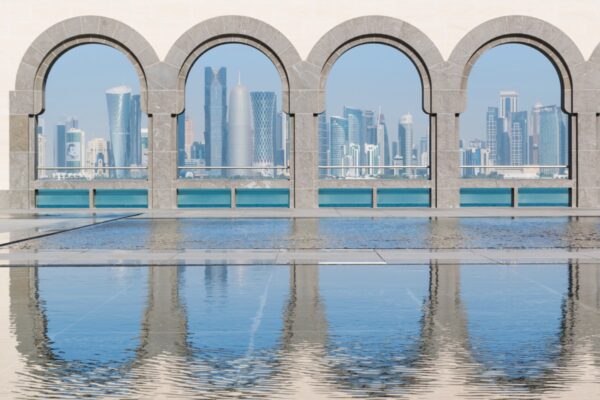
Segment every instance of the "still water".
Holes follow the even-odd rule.
[[[565,217],[541,218],[527,217],[511,218],[507,217],[485,218],[242,218],[201,218],[149,218],[133,217],[115,220],[12,245],[11,248],[20,250],[63,249],[183,250],[188,249],[426,249],[552,248],[575,249],[600,248],[600,217]]]
[[[66,267],[16,267],[1,269],[6,286],[0,307],[1,324],[0,397],[29,398],[145,398],[152,397],[201,398],[420,398],[555,398],[600,399],[600,265],[435,265],[337,266],[324,265],[278,266]]]

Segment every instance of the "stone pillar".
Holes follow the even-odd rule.
[[[294,124],[293,140],[294,144],[292,152],[293,162],[293,178],[294,208],[318,208],[318,151],[317,128],[317,116],[312,113],[296,113],[293,118]]]
[[[177,178],[177,165],[176,136],[175,132],[176,126],[176,120],[171,114],[163,113],[153,113],[151,120],[151,133],[152,131],[151,146],[152,151],[149,155],[149,163],[153,167],[149,178],[151,181],[151,207],[156,208],[165,209],[176,208],[176,194],[175,181]]]
[[[591,112],[577,113],[576,122],[571,130],[571,150],[569,156],[571,158],[570,165],[576,166],[575,173],[572,177],[576,182],[575,192],[573,197],[574,201],[571,206],[585,208],[597,208],[600,204],[600,191],[598,165],[598,161],[600,158],[600,152],[598,148],[598,127],[599,119],[596,113]]]
[[[460,171],[459,167],[460,163],[458,118],[456,113],[438,113],[435,118],[435,149],[432,149],[432,159],[435,158],[433,165],[436,169],[433,171],[435,186],[435,204],[431,205],[436,208],[458,208],[460,205],[460,198],[459,194],[460,186]]]
[[[30,135],[30,125],[35,119],[29,116],[27,109],[30,105],[28,101],[30,98],[23,92],[11,92],[10,105],[11,107],[9,121],[9,186],[10,190],[9,199],[9,207],[17,209],[26,209],[34,206],[32,197],[29,190],[29,182],[35,178],[33,169],[35,164],[31,165],[31,162],[34,161],[35,153],[34,135]]]

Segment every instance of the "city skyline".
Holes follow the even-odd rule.
[[[410,113],[413,120],[412,124],[413,134],[409,136],[412,143],[403,147],[414,149],[419,146],[419,141],[427,134],[429,126],[428,116],[420,110],[421,96],[420,81],[414,67],[403,54],[386,45],[367,45],[354,48],[342,55],[332,68],[327,83],[327,112],[328,118],[338,113],[329,113],[333,104],[339,104],[342,109],[357,108],[375,113],[383,108],[386,123],[385,128],[389,131],[388,150],[381,149],[377,150],[373,149],[379,156],[388,157],[391,163],[395,153],[393,147],[396,127],[400,127],[402,115]],[[281,84],[278,72],[268,58],[258,50],[246,45],[228,44],[211,49],[200,57],[190,72],[186,86],[186,117],[192,134],[186,134],[185,152],[191,155],[191,147],[194,142],[203,143],[207,137],[201,137],[207,119],[199,117],[206,105],[202,95],[204,91],[192,88],[194,79],[201,81],[204,70],[211,60],[221,60],[213,66],[224,67],[227,79],[231,82],[231,75],[250,77],[248,81],[244,80],[244,84],[249,87],[249,92],[274,92],[277,105],[276,109],[281,110],[280,98]],[[480,72],[487,68],[486,64],[492,63],[497,67],[494,73],[508,75],[513,78],[518,75],[515,85],[507,86],[516,89],[524,83],[524,78],[531,69],[502,68],[509,58],[506,52],[514,52],[525,54],[522,45],[502,45],[487,52],[477,61],[469,78],[469,93],[489,92],[492,86],[499,84],[496,80],[487,81],[482,87],[481,78],[489,75],[489,71]],[[485,140],[485,121],[480,116],[473,118],[474,109],[481,108],[482,102],[475,102],[470,95],[467,109],[461,117],[461,140],[466,143],[476,139]],[[385,73],[372,72],[373,68],[366,69],[363,60],[365,55],[372,55],[371,59],[382,59],[383,55],[387,57],[395,57],[405,63],[405,74],[399,73],[400,69],[396,68],[390,79],[390,84],[376,85],[369,79],[380,78]],[[49,135],[53,120],[64,119],[56,117],[58,105],[52,105],[53,74],[55,69],[61,69],[61,59],[67,64],[77,61],[80,57],[66,57],[71,52],[67,52],[52,69],[47,87],[48,93],[46,112],[40,116],[45,122],[45,134]],[[121,60],[123,66],[128,64],[132,86],[139,85],[136,75],[128,59],[114,49],[100,45],[87,45],[79,47],[91,51],[97,56],[107,51]],[[541,76],[548,76],[548,68],[553,74],[554,85],[558,79],[552,65],[546,65],[542,69],[540,64],[550,64],[545,57],[535,50],[527,48],[528,61],[532,62]],[[99,137],[109,140],[109,128],[99,134],[98,129],[88,128],[95,125],[100,113],[94,113],[94,119],[79,118],[84,126],[86,142]],[[529,98],[547,98],[550,91],[561,93],[552,84],[544,86],[544,90],[536,91],[537,95],[530,95],[531,91],[519,92],[525,103]],[[47,149],[43,157],[46,164],[56,163],[54,156],[55,150],[48,150],[57,142],[46,137],[45,143]],[[384,92],[390,88],[393,93],[402,93],[390,108],[381,105],[388,96]],[[352,84],[348,84],[350,75],[357,71],[369,71],[360,81],[350,80]],[[403,81],[402,90],[393,87],[399,77],[412,74],[414,78]],[[77,102],[78,106],[67,110],[63,109],[62,115],[80,115],[70,109],[80,109],[82,104],[91,102]],[[277,151],[275,147],[276,138],[272,138],[273,154],[273,163],[281,161],[281,157],[275,155]],[[364,145],[359,152],[360,164],[365,162],[367,155]],[[406,106],[404,111],[397,105],[408,100],[412,101],[412,106]],[[361,101],[355,101],[348,93],[361,93]],[[72,82],[67,86],[67,91],[76,92],[77,85]],[[146,117],[143,112],[138,125],[147,126]],[[417,149],[416,164],[422,164],[423,159]],[[208,159],[211,150],[205,149],[202,154]],[[139,155],[139,149],[132,143],[133,152]],[[57,74],[63,75],[67,72],[73,72],[72,67]],[[543,104],[560,104],[560,98],[555,102],[543,102]],[[383,62],[374,64],[387,66],[391,63]],[[279,124],[276,118],[270,129]],[[222,151],[225,147],[223,143],[217,143]],[[511,154],[516,155],[519,148],[514,148]],[[371,90],[363,90],[362,85],[367,85]],[[54,88],[61,86],[59,82],[54,82]],[[469,129],[470,125],[477,125],[477,129]],[[408,95],[412,89],[418,94]],[[372,104],[367,107],[355,104]],[[512,140],[510,145],[515,146],[516,141]],[[252,154],[253,163],[258,162]],[[237,63],[237,68],[229,68]],[[140,156],[134,156],[135,160],[139,160]],[[354,132],[351,124],[348,129]],[[407,158],[406,150],[402,157]],[[367,143],[363,137],[361,143]],[[108,75],[115,75],[114,70]],[[229,97],[227,91],[224,97]],[[260,64],[262,68],[255,68]],[[541,87],[538,83],[536,89]],[[101,123],[107,125],[107,121]]]

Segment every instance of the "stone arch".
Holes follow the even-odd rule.
[[[204,21],[187,30],[174,44],[166,56],[160,82],[161,86],[174,90],[171,95],[175,105],[172,114],[178,114],[183,111],[185,104],[185,86],[188,75],[195,62],[205,52],[219,45],[231,43],[246,44],[260,51],[270,59],[279,73],[282,84],[282,106],[284,112],[292,112],[290,105],[290,91],[297,87],[300,79],[302,67],[302,60],[292,43],[279,31],[270,25],[253,18],[241,16],[221,16]]]
[[[131,62],[139,77],[143,108],[147,113],[147,93],[152,88],[151,81],[147,74],[148,69],[159,62],[158,56],[150,44],[137,31],[125,24],[113,19],[99,16],[79,16],[62,21],[49,28],[37,37],[29,47],[22,59],[16,76],[14,101],[20,113],[33,115],[41,113],[44,108],[44,89],[47,76],[55,61],[59,59],[65,52],[75,47],[86,44],[101,44],[110,46],[122,52]]]
[[[398,19],[382,16],[366,16],[349,20],[338,25],[325,34],[312,49],[307,60],[309,66],[312,70],[310,76],[313,80],[313,85],[318,92],[316,103],[319,109],[314,112],[322,112],[325,107],[325,88],[329,72],[336,61],[347,51],[361,44],[374,43],[386,44],[405,54],[415,66],[420,77],[423,90],[423,110],[427,113],[432,113],[432,89],[437,78],[435,71],[440,69],[443,63],[443,58],[435,45],[425,34],[415,27]]]
[[[556,27],[542,20],[533,17],[513,15],[492,19],[477,26],[462,38],[453,50],[448,60],[446,88],[456,98],[449,103],[450,112],[460,113],[465,111],[467,86],[470,72],[473,66],[484,52],[499,45],[510,43],[515,43],[529,46],[539,51],[546,56],[556,69],[561,85],[562,109],[568,113],[576,112],[573,108],[574,88],[580,88],[581,75],[585,64],[583,56],[574,42],[566,34]]]

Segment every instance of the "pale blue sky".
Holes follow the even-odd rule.
[[[390,134],[394,139],[400,115],[410,112],[414,118],[415,142],[428,131],[428,117],[422,110],[421,84],[415,67],[404,54],[386,45],[368,44],[353,48],[340,57],[330,72],[327,83],[327,96],[326,103],[328,116],[341,114],[344,105],[377,111],[380,107],[385,116]],[[77,47],[65,53],[51,69],[46,86],[46,110],[42,116],[51,144],[54,140],[55,125],[68,116],[77,116],[87,137],[108,137],[108,128],[105,92],[108,88],[120,85],[130,86],[134,93],[139,93],[139,83],[137,75],[129,60],[119,51],[107,46],[90,44]],[[560,103],[560,83],[554,67],[539,51],[524,45],[508,44],[487,51],[476,63],[469,78],[467,111],[461,116],[461,138],[468,140],[478,137],[485,138],[485,113],[488,106],[498,106],[500,90],[515,90],[520,94],[519,109],[528,110],[538,100],[547,105]],[[193,119],[197,138],[203,130],[204,66],[228,68],[228,90],[237,82],[239,72],[243,84],[251,90],[276,91],[279,108],[281,99],[281,81],[275,67],[265,55],[251,47],[239,44],[225,44],[210,50],[201,56],[191,70],[186,87],[186,114]]]

